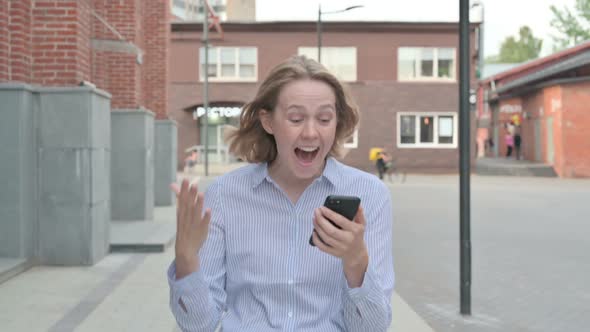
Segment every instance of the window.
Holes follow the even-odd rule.
[[[358,129],[354,129],[356,130],[352,133],[354,134],[346,140],[343,145],[344,148],[357,148],[358,146]]]
[[[254,47],[219,47],[215,48],[209,48],[209,56],[208,77],[213,81],[251,81],[255,82],[257,79],[257,49]],[[200,79],[203,80],[204,66],[204,48],[200,48]]]
[[[397,146],[402,148],[406,147],[411,148],[457,148],[457,131],[456,114],[452,113],[398,113],[398,133]]]
[[[357,56],[356,47],[322,47],[322,54],[321,56],[323,65],[331,72],[340,79],[344,81],[357,81]],[[304,55],[309,58],[317,60],[318,51],[317,47],[299,47],[298,52],[299,55]]]
[[[418,81],[422,80],[431,81],[455,81],[455,48],[428,48],[400,47],[398,50],[398,80],[403,81]]]

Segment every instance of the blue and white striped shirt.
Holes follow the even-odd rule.
[[[386,331],[391,321],[390,300],[394,283],[392,248],[392,209],[390,191],[377,177],[342,164],[330,157],[322,174],[310,184],[294,205],[268,174],[267,164],[251,164],[217,178],[209,187],[205,196],[205,206],[212,208],[212,218],[208,238],[200,252],[200,270],[176,281],[174,261],[168,271],[171,310],[182,331],[213,331],[220,320],[223,332],[310,331],[342,331],[371,332]],[[308,242],[313,229],[313,210],[322,206],[327,195],[352,195],[360,197],[366,218],[365,239],[369,255],[369,263],[361,288],[349,288],[344,275],[342,261],[312,246]],[[186,311],[178,304],[181,298]]]

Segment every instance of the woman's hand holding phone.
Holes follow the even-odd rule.
[[[198,192],[197,184],[189,185],[189,181],[184,179],[180,187],[176,183],[172,183],[169,187],[176,193],[177,201],[177,229],[175,247],[176,278],[179,279],[199,269],[198,252],[207,238],[211,214],[211,210],[207,209],[203,214],[204,194]]]
[[[368,251],[364,239],[364,234],[366,223],[362,207],[359,207],[357,214],[352,222],[341,215],[325,207],[322,207],[314,211],[314,225],[315,229],[312,236],[314,244],[322,251],[331,255],[342,259],[343,263],[344,271],[349,287],[360,287],[364,279],[364,275],[368,265]],[[335,225],[330,222],[331,220]]]

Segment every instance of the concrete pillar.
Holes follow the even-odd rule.
[[[109,235],[109,175],[110,153],[110,95],[102,91],[87,87],[73,87],[69,88],[37,88],[39,109],[38,118],[38,190],[39,194],[38,217],[39,243],[38,254],[41,263],[61,265],[92,265],[101,259],[108,253]]]
[[[156,120],[155,125],[155,177],[154,181],[155,185],[154,191],[155,195],[155,202],[156,206],[162,206],[173,205],[175,202],[175,196],[168,185],[176,180],[177,166],[177,125],[175,121],[169,120]]]
[[[34,254],[34,240],[33,233],[37,215],[36,210],[37,200],[36,185],[37,181],[36,162],[35,114],[33,110],[33,90],[31,86],[24,84],[0,84],[0,144],[0,216],[0,257],[9,258],[31,258]]]
[[[111,220],[130,221],[134,220],[141,221],[153,219],[154,199],[154,113],[143,109],[120,109],[111,111],[112,141],[111,180]]]

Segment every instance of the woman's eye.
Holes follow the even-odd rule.
[[[294,123],[298,123],[302,122],[302,119],[297,118],[293,118],[289,120],[290,122]]]
[[[331,122],[331,119],[329,118],[323,118],[325,119],[320,119],[320,122],[324,124],[327,124]]]

